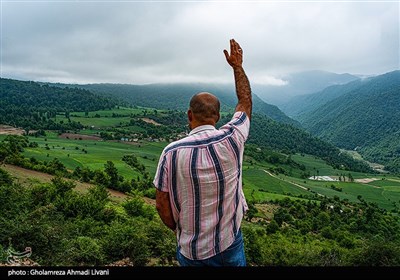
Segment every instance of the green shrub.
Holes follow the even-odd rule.
[[[104,259],[104,255],[101,247],[98,240],[96,239],[84,236],[80,236],[72,240],[65,241],[65,252],[64,256],[65,260],[65,265],[98,265],[102,264]]]
[[[131,220],[127,222],[122,223],[115,221],[110,224],[106,229],[105,236],[102,240],[102,244],[105,255],[109,258],[109,261],[115,261],[129,257],[135,266],[143,266],[148,262],[151,254],[148,244],[147,226],[146,225],[147,221],[141,221]]]
[[[8,253],[7,255],[6,248],[5,250],[1,244],[0,245],[0,263],[5,263],[7,259]]]
[[[0,186],[3,185],[11,185],[13,183],[13,179],[10,174],[1,168],[0,169]]]

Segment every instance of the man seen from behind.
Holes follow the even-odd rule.
[[[203,92],[197,94],[192,97],[187,114],[191,131],[187,137],[169,144],[162,152],[155,177],[153,182],[156,188],[156,204],[157,210],[164,224],[176,233],[177,243],[177,258],[180,266],[246,266],[243,240],[240,226],[244,213],[248,209],[242,188],[242,165],[244,148],[249,132],[252,109],[252,100],[250,84],[242,66],[243,58],[243,52],[239,44],[233,38],[230,42],[230,53],[224,49],[226,60],[233,70],[238,101],[233,118],[219,129],[214,128],[220,117],[220,104],[218,98],[211,93]]]

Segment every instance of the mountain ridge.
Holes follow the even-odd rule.
[[[299,116],[298,119],[306,129],[310,131],[312,134],[330,142],[335,145],[347,149],[355,149],[360,151],[367,160],[387,165],[388,163],[391,171],[400,172],[400,162],[397,160],[400,156],[400,137],[393,137],[400,132],[400,70],[396,70],[385,74],[374,77],[362,82],[358,86],[312,111]],[[375,149],[380,146],[386,149]],[[390,142],[387,138],[391,138]]]

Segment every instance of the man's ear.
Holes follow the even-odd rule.
[[[189,109],[187,112],[189,122],[192,122],[193,118],[193,114],[191,110]]]
[[[218,111],[216,120],[215,124],[216,122],[217,124],[220,119],[220,114]]]

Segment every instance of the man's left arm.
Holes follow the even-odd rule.
[[[153,183],[156,188],[156,208],[159,215],[164,224],[171,229],[174,230],[176,229],[176,224],[174,220],[171,206],[170,201],[169,188],[170,182],[170,178],[168,170],[168,164],[167,155],[164,155],[164,150],[160,157],[158,165]]]
[[[164,192],[160,191],[157,188],[156,193],[156,208],[159,215],[164,224],[172,230],[175,231],[176,228],[176,224],[174,219],[170,202],[170,197],[168,192]]]

